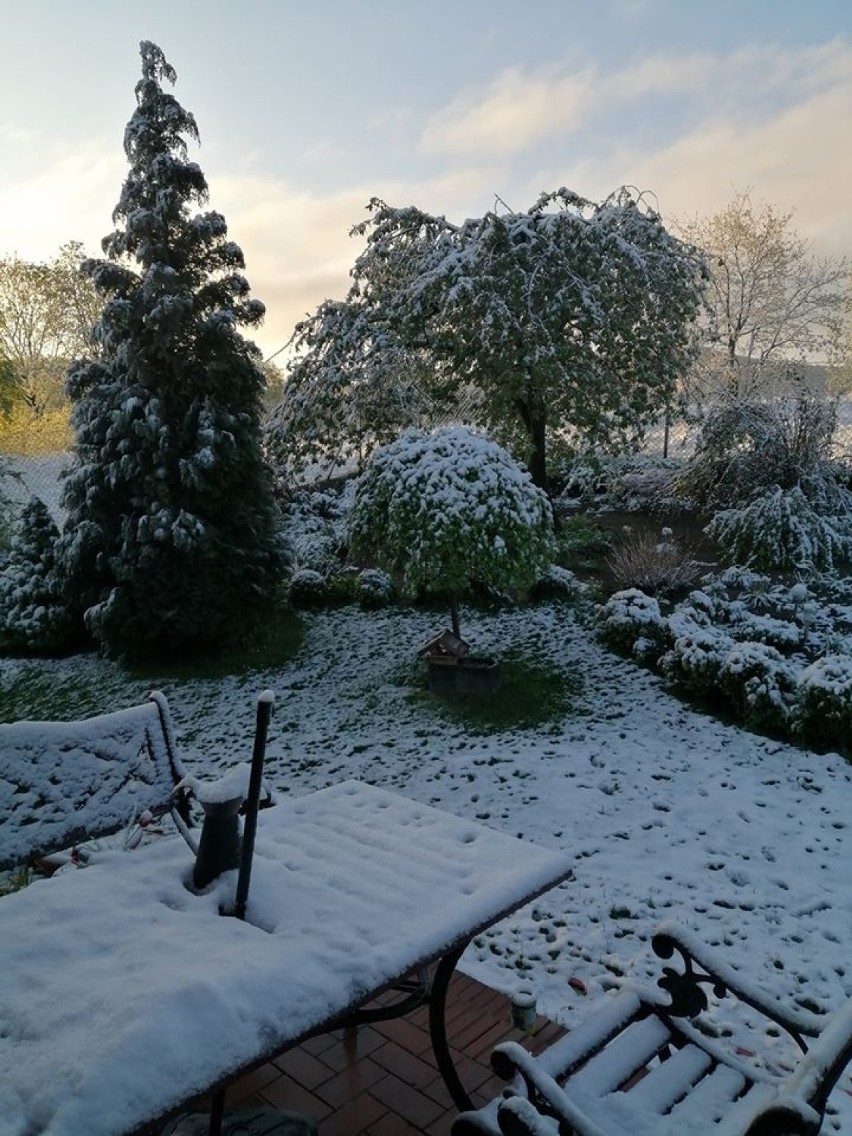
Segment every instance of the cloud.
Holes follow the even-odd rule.
[[[593,69],[561,76],[526,75],[518,69],[513,68],[503,72],[482,95],[476,92],[461,95],[427,122],[421,138],[422,149],[428,154],[502,157],[519,153],[555,133],[570,132],[582,123],[586,109],[594,98],[595,74]]]
[[[69,150],[38,148],[39,162],[20,175],[12,163],[5,167],[0,178],[0,257],[17,253],[27,259],[40,260],[53,258],[61,245],[73,239],[81,241],[89,252],[97,253],[101,239],[111,228],[111,216],[126,168],[121,152],[94,140]]]
[[[592,196],[601,196],[622,182],[657,192],[662,213],[668,221],[713,213],[730,201],[735,190],[751,188],[755,197],[795,212],[793,228],[811,242],[819,255],[852,257],[852,218],[848,189],[852,175],[852,149],[845,144],[846,125],[852,118],[852,82],[814,95],[771,116],[753,120],[719,114],[654,150],[623,144],[604,158],[580,162],[558,172]]]
[[[425,124],[419,144],[425,154],[452,159],[460,154],[498,159],[525,154],[546,143],[559,145],[571,136],[619,136],[620,125],[616,115],[625,109],[641,114],[643,100],[649,101],[645,125],[652,126],[661,108],[676,117],[688,113],[692,121],[711,120],[722,111],[746,120],[772,116],[802,99],[849,84],[852,73],[852,46],[843,39],[795,50],[756,44],[726,55],[708,52],[653,56],[608,72],[595,67],[565,72],[505,70],[488,87],[462,92]]]

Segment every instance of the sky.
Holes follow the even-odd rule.
[[[852,256],[852,146],[852,2],[843,0],[526,0],[255,0],[249,7],[215,0],[27,0],[0,0],[6,49],[0,79],[0,255],[50,260],[68,240],[79,240],[94,255],[108,231],[126,169],[121,136],[133,109],[141,39],[156,41],[177,71],[176,98],[197,118],[202,146],[193,153],[210,185],[210,206],[226,215],[230,235],[244,250],[251,289],[267,306],[266,323],[254,337],[267,357],[284,347],[296,323],[327,297],[343,298],[360,244],[348,235],[373,195],[397,205],[413,204],[456,221],[488,211],[498,197],[516,211],[529,207],[542,191],[564,186],[597,201],[624,183],[653,194],[666,221],[673,224],[722,209],[738,190],[795,213],[793,226],[822,256]]]

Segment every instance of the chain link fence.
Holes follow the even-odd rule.
[[[18,507],[25,503],[34,495],[43,499],[57,523],[61,521],[62,472],[71,463],[73,449],[24,457],[8,450],[0,436],[0,457],[8,470],[0,484],[5,495]],[[650,456],[686,460],[693,451],[700,428],[699,424],[680,419],[670,422],[662,419],[647,433],[642,452]],[[835,439],[835,452],[838,457],[852,459],[852,398],[841,398],[838,402],[838,427]],[[476,417],[471,405],[468,420]],[[456,420],[463,416],[463,411],[455,415]]]

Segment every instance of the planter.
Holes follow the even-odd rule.
[[[435,694],[478,695],[491,694],[499,688],[500,680],[500,665],[498,661],[489,657],[467,656],[460,658],[438,656],[427,659],[430,691]]]

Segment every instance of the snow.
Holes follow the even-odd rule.
[[[555,725],[480,735],[442,718],[436,703],[413,700],[400,672],[441,625],[434,613],[394,609],[366,614],[350,607],[308,613],[306,642],[294,661],[278,670],[194,683],[165,679],[136,680],[92,655],[36,663],[0,659],[0,691],[36,666],[45,685],[97,694],[106,710],[139,702],[152,684],[165,690],[176,722],[188,771],[209,778],[248,758],[254,725],[254,692],[271,687],[278,698],[269,733],[266,779],[279,801],[352,778],[395,789],[416,801],[571,854],[576,878],[476,939],[461,968],[506,993],[533,988],[541,1011],[573,1027],[602,999],[614,976],[654,980],[660,968],[649,941],[660,919],[672,918],[711,945],[737,970],[795,1010],[833,1010],[852,996],[848,946],[852,938],[852,895],[849,885],[852,767],[837,754],[820,755],[746,732],[695,712],[667,693],[662,679],[606,652],[564,604],[555,603],[482,616],[463,611],[463,632],[478,653],[504,655],[509,649],[544,655],[583,684],[570,713]],[[826,1131],[852,1131],[852,1081],[846,1073],[834,1093]]]
[[[382,790],[349,781],[267,811],[260,819],[247,921],[219,917],[220,905],[233,904],[236,872],[226,873],[208,891],[197,895],[188,887],[193,857],[180,839],[162,840],[138,853],[116,853],[59,880],[39,881],[0,904],[0,931],[4,960],[0,975],[0,1136],[109,1136],[129,1130],[197,1093],[199,1089],[341,1014],[371,992],[445,952],[468,933],[570,871],[570,856],[537,847]]]

